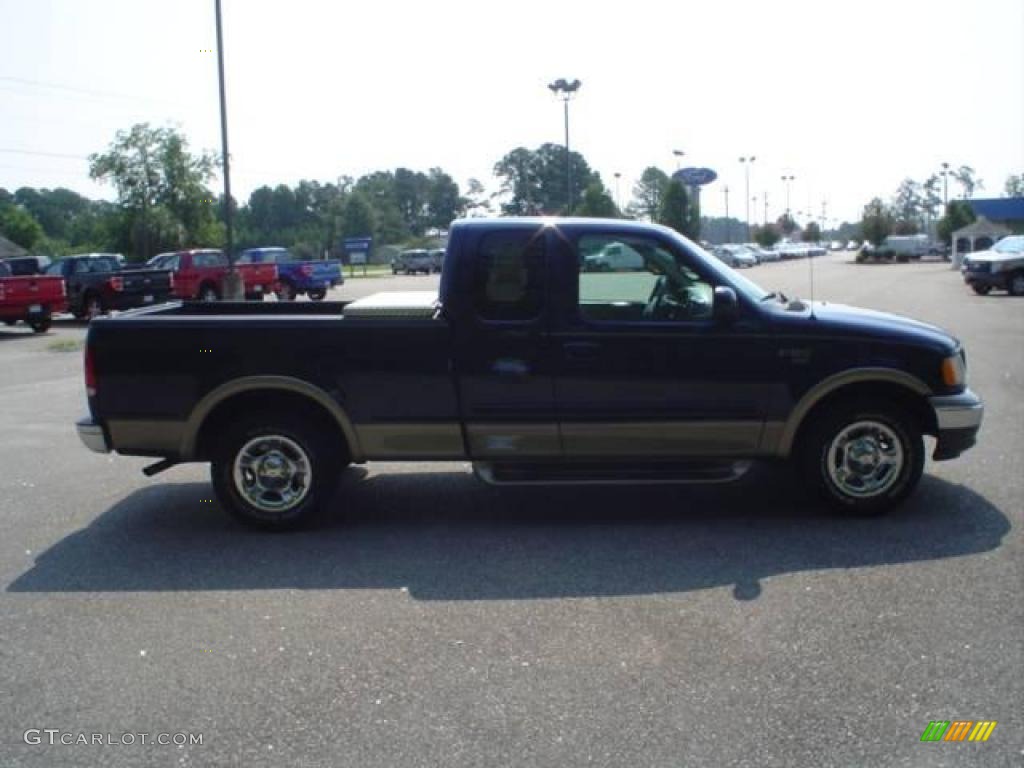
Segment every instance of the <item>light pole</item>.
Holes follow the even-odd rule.
[[[746,186],[745,194],[746,212],[745,210],[746,228],[746,240],[750,241],[750,192],[749,188],[750,180],[750,166],[756,160],[756,156],[741,156],[738,161],[744,166]]]
[[[726,229],[726,242],[731,244],[731,230],[729,218],[729,187],[725,184],[724,189],[725,217]]]
[[[940,172],[943,178],[943,201],[944,209],[948,207],[948,177],[950,172],[949,170],[950,164],[947,162],[942,162],[941,165],[943,170]]]
[[[686,154],[684,150],[674,149],[671,151],[676,158],[676,168],[677,172],[680,169],[681,159]]]
[[[768,213],[769,207],[769,201],[768,192],[766,189],[763,193],[764,215],[764,226],[767,226],[769,219]]]
[[[791,175],[782,175],[781,178],[785,185],[786,195],[786,215],[790,214],[790,183],[795,180],[795,176]]]
[[[620,186],[621,172],[614,172],[615,184],[615,198],[616,208],[621,211],[620,190]]]
[[[566,211],[567,215],[571,215],[573,206],[572,168],[570,151],[569,130],[569,102],[581,86],[581,81],[576,79],[569,82],[562,78],[549,84],[548,88],[559,98],[563,101],[564,111],[567,190],[567,206]]]
[[[233,251],[233,217],[230,181],[230,170],[224,65],[221,4],[221,0],[215,0],[216,31],[217,41],[222,149],[222,164],[225,204],[226,254],[229,267],[223,281],[224,298],[230,300],[244,300],[244,290],[242,280],[236,269]]]

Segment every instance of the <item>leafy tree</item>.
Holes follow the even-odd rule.
[[[763,226],[755,225],[753,229],[753,236],[755,241],[761,246],[765,248],[770,248],[780,241],[781,237],[781,232],[776,224],[770,223]]]
[[[902,234],[913,234],[917,232],[924,205],[924,199],[922,186],[912,179],[906,178],[901,183],[892,201],[891,211],[895,218],[895,229]]]
[[[631,205],[633,210],[652,221],[657,219],[661,209],[662,202],[669,180],[668,175],[656,167],[652,166],[645,169],[633,190],[633,200]]]
[[[584,217],[607,218],[617,218],[619,213],[610,195],[602,183],[598,180],[590,183],[584,193],[582,202],[575,212],[578,216]]]
[[[683,235],[690,236],[693,224],[693,218],[690,211],[690,204],[689,195],[685,187],[680,181],[673,179],[667,185],[658,219],[659,223],[672,228]]]
[[[482,214],[486,215],[491,213],[491,200],[493,196],[488,196],[482,183],[477,178],[470,178],[467,183],[467,190],[465,207],[468,214],[471,215]]]
[[[789,213],[785,213],[779,217],[776,223],[780,231],[788,238],[798,227],[797,223]]]
[[[947,245],[951,245],[952,234],[959,229],[973,222],[976,217],[968,202],[954,200],[949,202],[944,215],[937,224],[937,234]]]
[[[892,233],[894,222],[894,217],[889,209],[882,200],[876,197],[869,202],[864,208],[861,223],[861,231],[866,239],[876,246],[880,245],[888,235]]]
[[[197,243],[200,232],[213,216],[213,194],[206,186],[213,176],[216,158],[208,153],[193,155],[188,150],[186,139],[172,128],[153,128],[144,123],[118,133],[105,153],[90,155],[90,178],[110,183],[115,187],[119,205],[126,214],[122,221],[130,235],[131,250],[145,258],[161,247]],[[178,242],[169,241],[172,232],[178,232]]]
[[[501,182],[501,193],[509,197],[508,202],[502,204],[502,212],[508,215],[552,214],[565,213],[567,198],[566,155],[564,146],[550,143],[546,143],[534,151],[519,147],[506,154],[494,167],[494,173]],[[579,152],[572,151],[569,155],[569,162],[572,168],[573,186],[572,210],[576,210],[582,201],[584,191],[597,177]]]
[[[23,208],[15,205],[10,205],[0,209],[0,234],[21,247],[31,251],[41,241],[44,236],[43,228],[30,213]]]
[[[982,180],[978,178],[974,169],[970,166],[963,165],[951,172],[953,179],[960,185],[962,193],[962,198],[969,199],[973,197],[976,190],[980,190],[984,188],[984,184]]]
[[[1004,192],[1007,197],[1020,197],[1024,196],[1024,173],[1016,175],[1010,175],[1007,179],[1004,186]]]
[[[342,237],[373,237],[375,232],[375,220],[373,211],[363,194],[356,192],[348,196],[343,208],[339,227]]]
[[[453,220],[462,215],[465,211],[468,201],[461,196],[459,187],[452,177],[439,168],[430,169],[428,177],[427,208],[427,226],[440,230],[447,229]]]
[[[819,224],[811,220],[804,229],[801,235],[802,242],[820,242],[822,233]]]

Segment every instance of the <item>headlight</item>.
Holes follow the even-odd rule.
[[[941,369],[943,382],[949,387],[954,388],[960,388],[965,386],[966,376],[966,368],[964,360],[959,353],[946,358],[942,361]]]

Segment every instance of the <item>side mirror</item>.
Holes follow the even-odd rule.
[[[738,314],[738,301],[737,296],[733,288],[726,286],[717,286],[714,288],[713,301],[713,317],[716,322],[728,324],[734,321]]]

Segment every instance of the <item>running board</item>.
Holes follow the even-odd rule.
[[[473,466],[474,475],[489,485],[602,485],[663,484],[707,484],[732,482],[744,476],[753,463],[749,461],[704,461],[642,462],[572,462],[558,463],[536,462],[507,462],[501,463],[475,462]]]

